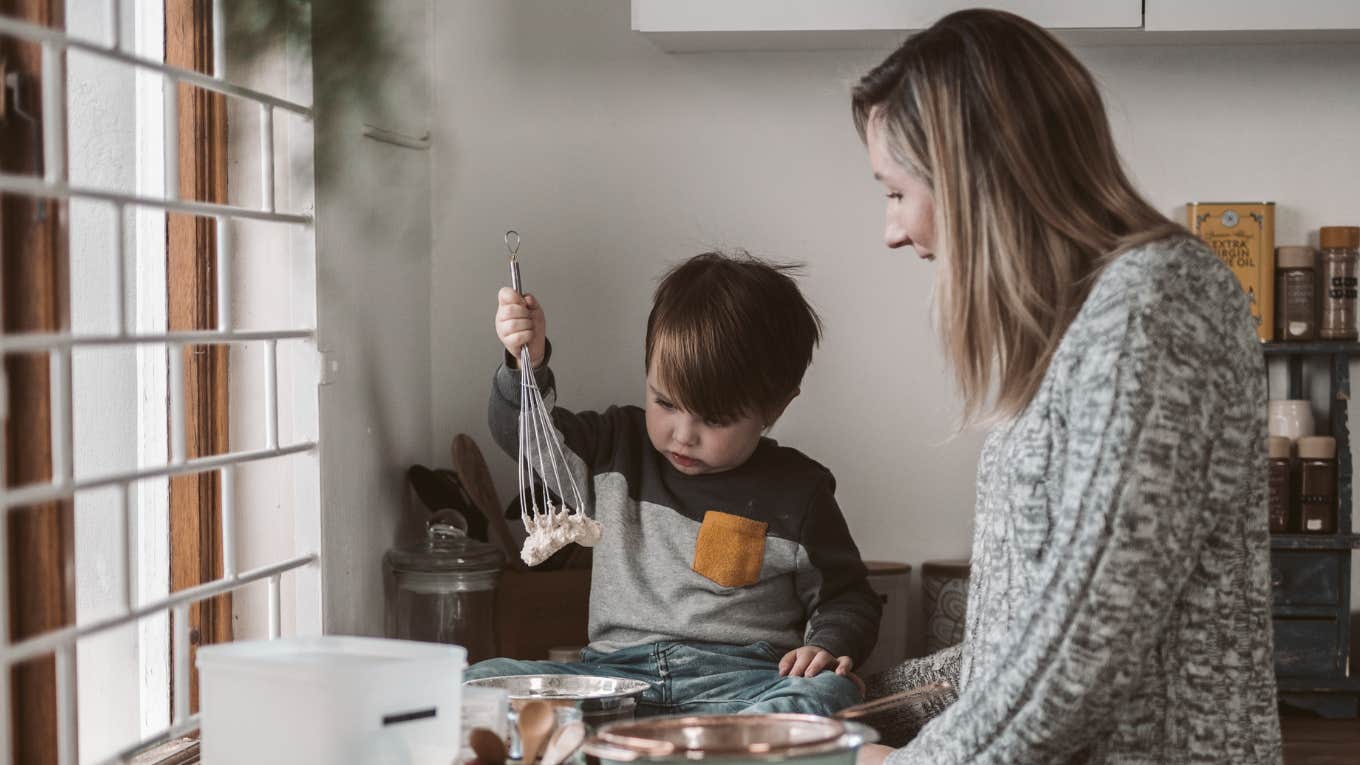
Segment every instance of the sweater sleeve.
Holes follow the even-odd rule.
[[[968,763],[1061,762],[1077,759],[1108,735],[1113,713],[1131,694],[1216,523],[1206,485],[1218,459],[1234,466],[1260,444],[1247,408],[1226,406],[1235,389],[1229,378],[1246,368],[1224,362],[1224,319],[1184,285],[1156,296],[1129,289],[1096,302],[1076,338],[1084,352],[1065,369],[1058,370],[1055,403],[1067,427],[1065,463],[1050,488],[1056,525],[1045,542],[1044,580],[1032,583],[1031,594],[986,672],[969,679],[957,702],[927,726],[910,744],[888,756],[889,765]]]
[[[828,475],[815,490],[803,529],[801,545],[807,556],[798,560],[797,587],[808,614],[805,643],[818,646],[837,656],[850,656],[857,666],[864,661],[876,643],[882,607],[878,596],[868,584],[866,569],[834,497],[834,480]]]
[[[866,678],[866,702],[935,684],[947,684],[922,703],[898,706],[867,716],[861,720],[880,732],[880,743],[890,746],[902,746],[913,738],[930,721],[956,700],[962,647],[956,645],[925,656],[912,659]]]
[[[533,373],[551,423],[551,432],[538,431],[541,441],[531,443],[531,448],[542,451],[546,457],[553,443],[561,449],[571,476],[548,474],[546,482],[555,486],[559,480],[565,488],[573,480],[585,503],[584,512],[593,516],[593,504],[591,475],[610,462],[620,434],[629,428],[628,416],[620,407],[612,407],[603,412],[586,411],[575,412],[556,405],[555,377],[546,360]],[[506,360],[495,372],[488,409],[489,426],[494,440],[509,457],[517,458],[519,454],[522,372],[507,353]]]

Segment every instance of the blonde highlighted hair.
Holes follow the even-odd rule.
[[[862,140],[871,121],[884,137],[893,158],[931,187],[935,208],[936,254],[941,260],[936,305],[942,342],[964,399],[963,424],[1018,415],[1035,395],[1065,330],[1075,317],[1100,271],[1124,250],[1175,234],[1189,235],[1140,196],[1122,168],[1099,91],[1089,71],[1054,37],[1022,17],[1001,11],[971,10],[950,14],[909,40],[860,80],[852,95],[852,115]]]

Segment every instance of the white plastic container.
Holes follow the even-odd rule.
[[[207,765],[290,763],[399,763],[448,765],[459,755],[461,684],[466,652],[459,646],[373,638],[323,636],[317,637],[244,642],[202,647],[197,655],[200,683],[202,761]]]

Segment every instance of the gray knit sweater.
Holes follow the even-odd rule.
[[[1196,240],[1173,238],[1125,253],[1104,271],[1063,339],[1038,392],[1024,412],[989,435],[980,462],[966,634],[961,647],[899,666],[871,680],[870,698],[940,679],[952,680],[959,697],[888,760],[889,765],[967,763],[1279,763],[1281,747],[1273,669],[1264,452],[1265,370],[1245,297],[1231,273]],[[899,731],[916,727],[899,713]]]

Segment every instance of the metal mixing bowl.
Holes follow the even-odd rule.
[[[508,676],[465,681],[464,686],[502,689],[508,692],[510,701],[508,715],[510,737],[509,752],[511,759],[519,759],[521,752],[517,723],[519,709],[528,701],[539,700],[559,706],[573,706],[581,710],[581,716],[590,731],[604,724],[633,718],[636,706],[636,698],[649,688],[648,683],[637,680],[595,676],[546,674]]]
[[[803,714],[751,714],[656,718],[640,721],[620,721],[604,726],[583,747],[584,751],[599,758],[606,765],[644,761],[651,763],[680,763],[703,759],[707,765],[736,765],[764,761],[797,762],[803,765],[853,765],[858,747],[877,740],[877,734],[865,725]]]
[[[586,713],[607,711],[624,706],[626,701],[631,702],[650,687],[644,681],[619,678],[579,675],[549,675],[521,675],[479,679],[466,681],[466,686],[505,689],[512,701],[544,700],[551,702],[574,702]]]

